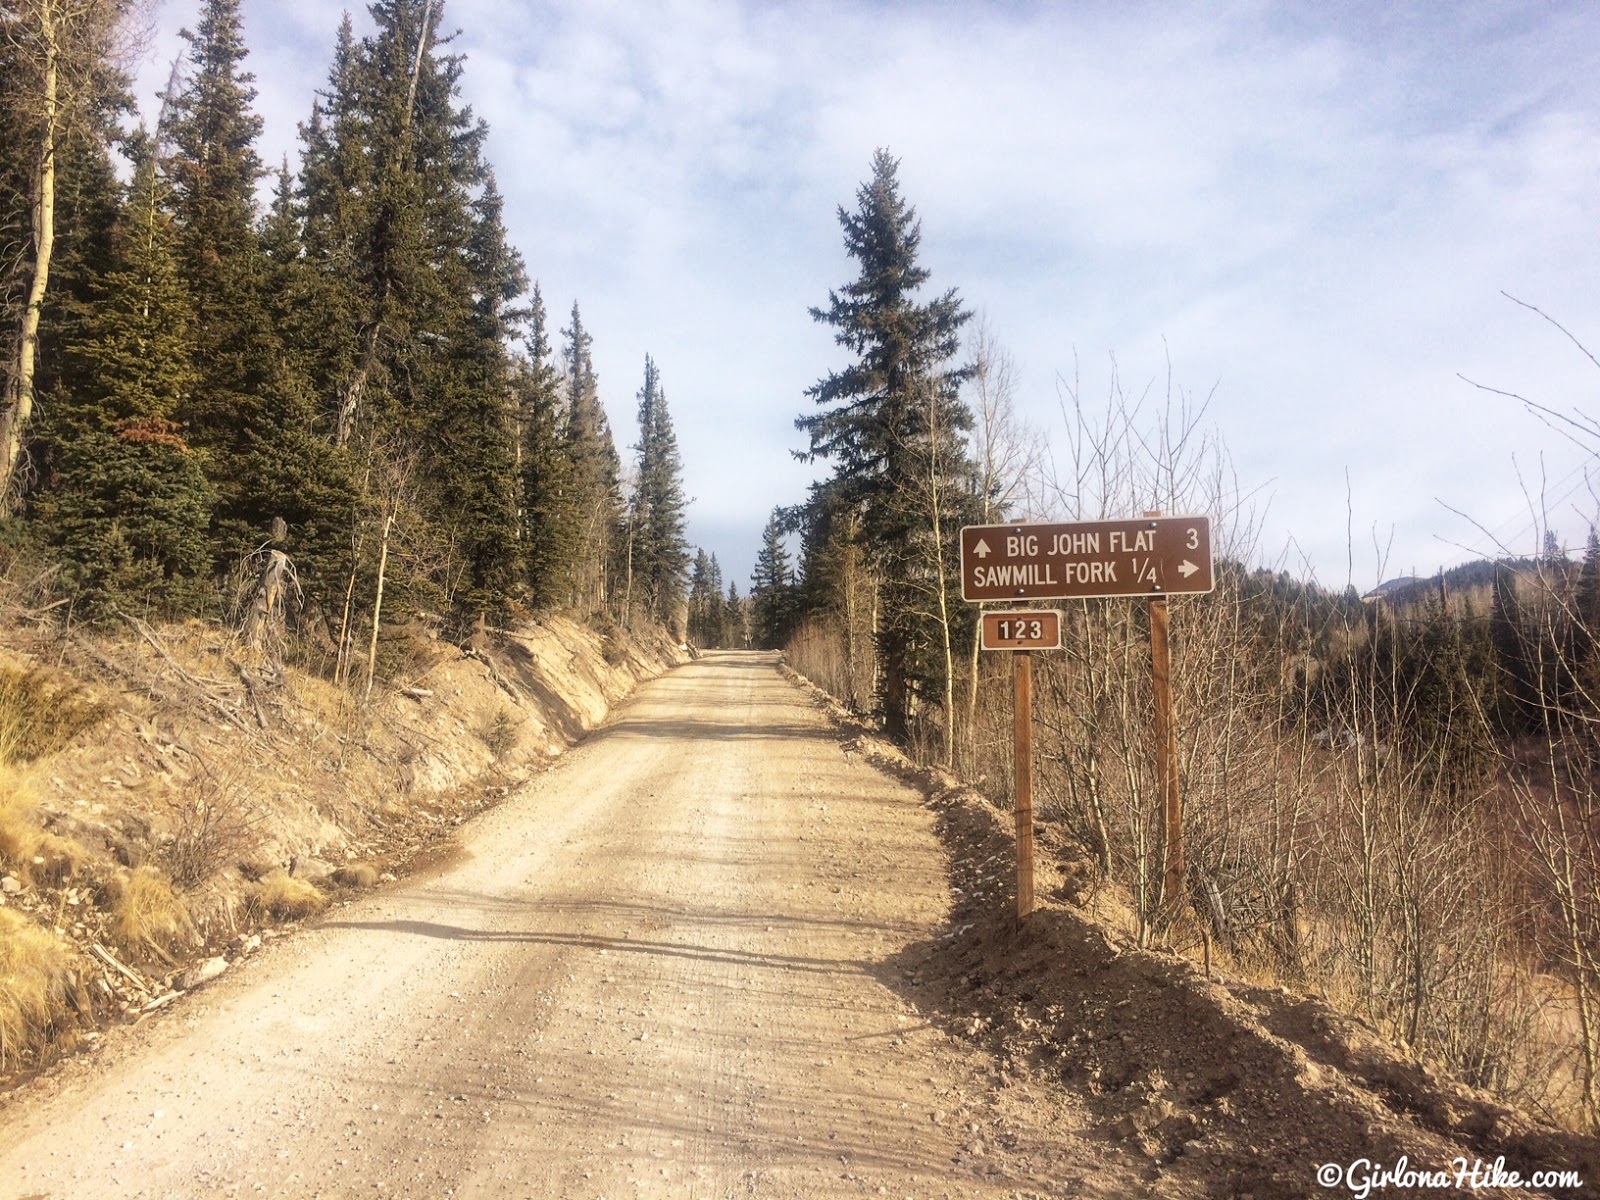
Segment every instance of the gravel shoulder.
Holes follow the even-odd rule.
[[[1010,1196],[1150,1194],[1148,1163],[1095,1136],[1069,1094],[1007,1078],[991,1051],[922,1012],[924,946],[938,944],[952,909],[946,857],[924,798],[842,748],[822,712],[776,673],[771,655],[713,654],[644,686],[594,737],[460,832],[456,854],[427,874],[347,905],[247,961],[193,996],[14,1094],[0,1113],[0,1197],[286,1195],[309,1196]]]

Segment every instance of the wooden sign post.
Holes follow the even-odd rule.
[[[1205,516],[1163,518],[1150,511],[1141,520],[966,526],[960,534],[962,595],[971,603],[1145,596],[1148,606],[1154,703],[1155,759],[1163,838],[1163,902],[1174,917],[1182,910],[1185,872],[1177,739],[1173,716],[1168,595],[1209,593],[1214,587],[1210,522]],[[1053,610],[1005,610],[980,614],[981,648],[1011,650],[1014,664],[1015,798],[1018,919],[1025,919],[1033,909],[1032,722],[1031,651],[1060,647],[1061,615]]]
[[[1031,913],[1034,905],[1034,836],[1032,795],[1033,773],[1032,738],[1032,693],[1031,650],[1012,650],[1014,673],[1014,708],[1015,736],[1014,751],[1015,797],[1014,808],[1017,848],[1017,917],[1020,922]]]
[[[1163,817],[1162,826],[1164,849],[1164,901],[1173,917],[1180,911],[1185,867],[1176,734],[1173,716],[1168,604],[1163,598],[1148,600],[1154,709],[1155,759],[1158,795],[1161,801]]]

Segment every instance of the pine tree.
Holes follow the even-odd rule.
[[[436,409],[430,431],[440,450],[435,472],[438,481],[439,523],[460,547],[466,564],[465,588],[456,606],[472,615],[503,612],[519,573],[516,450],[508,345],[522,315],[513,305],[528,285],[520,256],[508,246],[502,221],[503,204],[490,173],[481,194],[471,206],[472,227],[465,260],[472,305],[469,318],[453,337],[456,393]]]
[[[1519,572],[1513,563],[1498,563],[1493,582],[1493,597],[1489,625],[1495,665],[1495,690],[1497,718],[1503,732],[1515,735],[1532,731],[1537,725],[1537,687],[1528,634],[1525,626],[1518,584]]]
[[[482,154],[487,130],[459,100],[463,59],[442,52],[442,5],[435,0],[379,0],[370,7],[375,31],[358,42],[347,20],[341,27],[330,80],[303,129],[306,252],[329,325],[313,348],[317,401],[335,445],[350,449],[370,487],[406,497],[406,521],[431,547],[407,560],[400,589],[424,586],[465,617],[500,612],[526,570],[518,497],[519,411],[528,382],[511,363],[511,344],[524,315],[515,302],[527,283],[521,259],[506,241],[500,196]],[[392,502],[369,504],[368,535],[391,524]],[[377,540],[357,530],[356,540],[369,547]]]
[[[93,385],[79,374],[86,360],[68,351],[93,335],[89,328],[100,300],[100,286],[105,276],[117,268],[117,232],[127,191],[118,180],[111,152],[114,145],[129,144],[136,155],[142,142],[136,137],[131,143],[115,122],[133,107],[131,97],[119,93],[106,99],[92,128],[65,140],[57,170],[55,206],[55,234],[48,289],[42,307],[35,389],[48,407],[59,396]],[[47,478],[50,472],[47,441],[33,437],[29,444],[33,480]]]
[[[179,235],[180,265],[191,292],[208,317],[197,325],[195,361],[199,377],[181,412],[196,445],[204,449],[218,503],[213,531],[214,564],[225,571],[261,545],[279,521],[289,530],[282,548],[297,560],[302,581],[315,591],[333,592],[346,567],[346,528],[353,499],[350,465],[313,434],[317,401],[302,359],[288,352],[268,300],[269,284],[281,280],[283,265],[268,259],[257,222],[255,187],[266,172],[254,148],[262,123],[253,112],[253,76],[241,69],[246,55],[238,0],[207,0],[197,30],[186,32],[194,73],[168,101],[163,167],[171,183],[170,205]],[[274,231],[282,253],[286,214],[280,211]]]
[[[688,598],[688,640],[701,647],[709,648],[713,646],[712,638],[716,631],[710,593],[710,559],[703,548],[697,548],[690,572]],[[715,600],[720,607],[721,596],[719,590]]]
[[[656,364],[646,355],[644,383],[638,395],[640,440],[637,445],[637,476],[630,512],[633,542],[632,569],[642,601],[643,612],[670,627],[683,600],[685,571],[689,561],[685,529],[681,458]]]
[[[1585,717],[1585,728],[1596,728],[1600,712],[1600,531],[1591,525],[1588,533],[1585,550],[1576,585],[1574,662],[1576,679],[1574,704]],[[1599,731],[1592,736],[1600,737]]]
[[[566,422],[563,434],[565,452],[571,469],[571,504],[576,526],[573,590],[568,603],[586,613],[600,612],[611,600],[617,576],[619,549],[626,551],[620,532],[623,515],[619,460],[605,411],[601,404],[591,356],[592,339],[583,326],[577,302],[573,304],[570,327],[562,331],[566,339]]]
[[[722,612],[722,626],[719,643],[722,647],[740,649],[747,648],[750,641],[747,603],[739,595],[735,581],[730,581]]]
[[[969,317],[953,289],[923,304],[915,297],[930,275],[917,261],[921,227],[898,191],[897,161],[882,148],[874,154],[871,179],[857,190],[857,211],[838,210],[846,251],[859,264],[859,278],[831,295],[828,309],[811,309],[812,318],[834,328],[836,342],[854,355],[851,364],[825,377],[806,392],[822,410],[796,419],[811,443],[801,458],[835,462],[830,502],[859,513],[860,535],[882,581],[877,653],[881,666],[879,703],[889,736],[904,738],[914,692],[935,690],[937,667],[925,658],[934,639],[927,626],[930,561],[937,562],[956,523],[934,538],[930,502],[942,487],[954,496],[960,479],[970,479],[960,441],[973,420],[958,392],[970,370],[953,365],[961,327]]]
[[[780,512],[775,509],[764,530],[762,545],[757,557],[750,595],[752,637],[757,647],[764,649],[781,649],[788,640],[795,611],[795,590]]]
[[[379,267],[368,250],[374,188],[374,164],[367,148],[368,133],[359,110],[362,88],[358,85],[356,43],[348,11],[341,21],[327,89],[317,94],[310,119],[299,127],[302,144],[299,190],[306,269],[306,312],[315,316],[295,338],[310,360],[312,381],[318,401],[318,428],[339,445],[348,444],[355,424],[348,391],[371,323],[371,296]]]
[[[161,205],[161,182],[149,151],[140,154],[134,190],[118,228],[115,267],[97,282],[81,339],[69,352],[78,389],[60,394],[45,427],[52,473],[38,513],[64,558],[68,583],[79,596],[80,610],[94,619],[146,609],[165,615],[201,608],[210,593],[206,535],[212,498],[199,455],[188,444],[175,417],[194,381],[194,311],[176,263],[176,234]]]
[[[531,603],[540,610],[566,601],[573,588],[572,564],[578,537],[576,514],[572,501],[572,471],[563,434],[565,423],[562,399],[562,378],[552,363],[546,313],[540,288],[534,285],[525,337],[527,356],[514,368],[512,382],[519,422],[519,474],[522,495],[521,536],[524,577]]]

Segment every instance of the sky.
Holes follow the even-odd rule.
[[[794,460],[805,389],[847,360],[807,311],[856,277],[837,224],[882,146],[898,158],[902,194],[919,215],[929,295],[954,287],[1015,362],[1017,412],[1062,456],[1072,395],[1101,408],[1114,386],[1159,408],[1170,394],[1200,409],[1253,513],[1255,561],[1342,588],[1538,546],[1546,525],[1577,554],[1599,509],[1599,445],[1487,388],[1523,396],[1560,413],[1599,414],[1600,296],[1600,6],[1584,3],[1058,3],[445,0],[445,21],[466,61],[461,98],[485,119],[507,225],[558,326],[578,300],[619,449],[636,439],[635,400],[647,352],[658,364],[683,455],[691,541],[713,553],[743,592],[771,508],[799,501],[824,467]],[[319,0],[243,0],[266,161],[298,157],[297,127],[326,77],[342,8]],[[197,4],[160,0],[137,87],[151,117]]]

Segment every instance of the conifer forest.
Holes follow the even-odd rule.
[[[630,381],[596,377],[593,341],[579,298],[542,293],[537,263],[509,243],[484,126],[460,100],[463,72],[436,0],[374,0],[362,34],[347,15],[333,42],[324,87],[306,101],[297,168],[263,161],[239,0],[204,0],[154,125],[137,122],[126,66],[123,0],[7,0],[0,29],[0,572],[29,582],[47,619],[106,628],[192,618],[238,628],[268,578],[287,591],[290,651],[298,663],[359,694],[384,681],[390,630],[425,621],[457,634],[563,611],[601,628],[663,626],[695,649],[768,649],[908,753],[1007,802],[1014,784],[1009,657],[979,651],[976,606],[962,601],[958,545],[963,525],[1207,513],[1216,531],[1216,590],[1173,599],[1173,681],[1188,858],[1183,897],[1164,895],[1146,607],[1123,600],[1063,601],[1063,648],[1034,660],[1039,818],[1064,855],[1070,893],[1139,943],[1207,955],[1257,979],[1316,993],[1463,1080],[1574,1126],[1600,1127],[1600,533],[1535,511],[1544,549],[1503,553],[1363,595],[1295,577],[1261,544],[1259,511],[1201,405],[1179,389],[1156,399],[1066,390],[1063,427],[1047,435],[1018,416],[1015,375],[1002,338],[923,253],[921,213],[903,192],[897,157],[880,148],[837,213],[836,287],[792,300],[796,325],[825,329],[837,349],[776,413],[817,481],[766,517],[750,572],[691,545],[683,466],[657,347]],[[636,400],[637,427],[612,430],[601,390]]]

